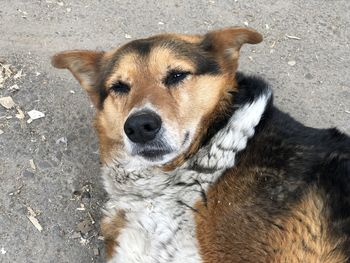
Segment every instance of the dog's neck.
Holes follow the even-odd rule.
[[[119,191],[113,191],[117,188],[124,193],[126,192],[149,196],[162,192],[171,185],[178,185],[192,183],[188,181],[206,182],[208,184],[215,182],[217,177],[221,175],[223,171],[234,166],[236,162],[236,157],[237,153],[245,149],[249,140],[256,132],[257,127],[261,124],[264,114],[268,111],[272,104],[272,93],[270,88],[264,81],[259,78],[253,77],[246,77],[238,72],[236,77],[238,86],[238,92],[234,94],[233,107],[233,113],[227,118],[226,123],[221,129],[217,130],[207,143],[200,148],[197,152],[182,165],[171,171],[165,172],[158,168],[149,168],[132,172],[125,170],[118,162],[103,168],[105,176],[109,182],[105,182],[107,191],[114,194]],[[114,185],[113,189],[109,189],[111,185]]]
[[[255,77],[247,77],[238,72],[236,77],[238,86],[238,90],[234,97],[232,114],[227,118],[226,123],[221,129],[217,130],[206,145],[202,146],[199,150],[188,162],[189,166],[199,170],[211,172],[220,169],[228,169],[235,165],[236,154],[246,148],[249,139],[254,136],[257,127],[261,122],[262,118],[272,105],[272,91],[266,82],[259,78]]]

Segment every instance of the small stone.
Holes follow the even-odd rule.
[[[22,176],[27,178],[31,178],[34,177],[34,173],[30,171],[26,170],[25,169],[22,173]]]
[[[81,234],[78,232],[73,232],[70,237],[72,239],[76,239],[81,238]]]
[[[85,234],[92,230],[92,226],[90,221],[88,219],[84,219],[86,220],[83,220],[77,224],[77,229],[81,234]]]
[[[4,133],[4,131],[0,129],[0,135]]]
[[[35,110],[32,110],[28,112],[28,114],[30,118],[30,119],[34,120],[45,117],[45,114],[39,111]]]
[[[76,210],[81,211],[85,211],[86,209],[84,205],[85,204],[80,204],[80,208],[79,206]]]
[[[18,71],[13,77],[15,80],[24,76],[26,75],[22,74],[22,69]]]
[[[6,254],[7,252],[4,248],[3,246],[0,251],[2,255]]]
[[[20,119],[24,119],[25,117],[25,116],[22,110],[18,107],[16,108],[18,113],[14,115],[16,116],[16,118]]]
[[[9,109],[13,108],[15,105],[15,104],[12,98],[8,96],[9,97],[1,97],[0,99],[0,103],[4,108]]]
[[[30,165],[33,170],[36,170],[36,166],[33,159],[30,159],[29,161]]]
[[[56,144],[60,144],[61,143],[67,145],[68,140],[67,139],[66,137],[62,137],[56,140]]]
[[[80,192],[82,191],[77,190],[73,191],[73,196],[76,197],[81,197],[82,193]]]
[[[132,38],[131,35],[127,34],[125,34],[125,38],[127,39],[131,39]]]
[[[305,76],[306,79],[310,80],[314,78],[312,74],[309,73],[308,72]]]
[[[71,12],[72,9],[71,8],[67,8],[66,10],[68,13]]]
[[[81,198],[84,199],[91,199],[91,194],[89,192],[85,191],[81,194]]]
[[[12,86],[7,89],[11,92],[15,92],[20,90],[19,86],[16,84]]]
[[[93,250],[94,256],[99,256],[100,254],[100,252],[98,248],[94,248]]]
[[[60,225],[56,224],[58,225],[54,225],[52,228],[53,232],[57,235],[62,238],[64,238],[66,233],[65,233],[64,229],[62,229]]]
[[[52,166],[49,162],[45,161],[37,161],[37,165],[39,168],[40,169],[47,169],[52,167]]]
[[[292,60],[290,61],[288,61],[288,65],[293,66],[297,65],[296,64],[296,61]]]
[[[80,240],[80,244],[84,246],[88,245],[89,243],[89,239],[83,238],[83,236]]]

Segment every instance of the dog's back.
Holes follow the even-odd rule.
[[[209,262],[347,262],[350,255],[350,138],[335,129],[320,130],[306,127],[272,106],[266,113],[254,137],[250,141],[246,150],[240,154],[235,167],[226,171],[217,184],[210,189],[206,201],[198,204],[197,224],[201,226],[198,231],[202,252]],[[266,84],[261,79],[239,76],[240,89],[255,89]]]

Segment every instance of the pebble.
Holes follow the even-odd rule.
[[[13,85],[7,89],[11,92],[15,92],[21,89],[19,87],[17,84],[15,84]]]
[[[77,229],[81,234],[85,234],[92,230],[92,226],[90,221],[87,219],[80,221],[77,225]]]
[[[308,72],[305,76],[306,79],[310,80],[314,78],[312,74],[309,73]]]
[[[99,256],[100,254],[100,253],[98,248],[94,248],[93,250],[94,256]]]
[[[51,168],[52,166],[49,162],[45,161],[37,161],[37,162],[36,164],[38,168],[39,166],[39,169],[44,169]]]
[[[13,108],[15,105],[15,104],[12,98],[8,96],[9,97],[1,97],[0,99],[0,103],[4,108],[9,109]]]
[[[58,144],[62,143],[67,145],[68,140],[67,139],[66,137],[60,137],[60,138],[56,140],[56,144]]]
[[[74,239],[78,239],[79,238],[80,239],[81,238],[81,234],[78,232],[73,232],[70,237],[70,238]]]
[[[25,177],[29,178],[30,177],[34,177],[34,173],[30,171],[26,170],[25,169],[22,173],[22,176]]]
[[[32,111],[27,112],[30,118],[30,119],[34,120],[45,117],[45,114],[39,111],[35,110],[30,110]]]
[[[290,61],[288,61],[288,65],[293,66],[297,65],[296,64],[296,61],[292,60]]]

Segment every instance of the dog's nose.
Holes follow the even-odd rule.
[[[139,143],[145,143],[155,138],[161,127],[162,123],[160,117],[156,113],[149,111],[140,111],[129,116],[124,125],[124,131],[127,136],[132,142]]]

